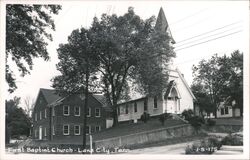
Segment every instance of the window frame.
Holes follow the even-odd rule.
[[[74,116],[80,116],[80,114],[81,110],[79,106],[75,106],[74,109]],[[76,114],[76,108],[80,109],[79,110],[78,114]]]
[[[91,134],[91,126],[90,125],[86,125],[86,133],[87,135]],[[88,127],[88,132],[87,130]]]
[[[81,126],[79,125],[74,125],[74,135],[80,135],[81,133]],[[79,127],[79,132],[77,134],[76,131],[76,127]]]
[[[224,114],[227,114],[225,115],[229,114],[229,107],[226,106],[225,109]]]
[[[47,129],[48,128],[44,127],[44,136],[47,137]]]
[[[95,108],[95,113],[95,117],[101,117],[101,109],[99,108]],[[97,112],[96,111],[99,110],[99,115],[96,115]]]
[[[128,110],[129,106],[129,105],[128,102],[125,106],[125,114],[128,114],[129,112],[129,108]]]
[[[40,121],[42,118],[42,111],[40,111],[39,113]]]
[[[101,126],[99,125],[97,126],[95,126],[95,132],[97,132],[101,131]],[[96,129],[99,128],[98,130]]]
[[[137,106],[137,102],[134,102],[134,113],[137,113],[138,111]]]
[[[47,116],[47,109],[45,107],[44,113],[44,117],[46,120]]]
[[[221,108],[221,112],[220,110],[222,116],[223,115],[225,114],[224,109],[225,108]]]
[[[158,109],[158,105],[157,100],[158,102],[157,96],[155,96],[153,102],[154,100],[154,109]]]
[[[87,117],[91,117],[91,108],[89,106],[87,109]]]
[[[37,113],[35,113],[35,118],[34,116],[36,122],[37,120]]]
[[[64,105],[63,108],[63,115],[65,116],[69,116],[70,114],[70,106],[68,105]],[[65,114],[65,107],[69,108],[68,109],[68,114]]]
[[[63,126],[63,135],[70,135],[70,125],[68,124],[64,124]],[[64,127],[67,126],[68,128],[68,133],[65,133],[65,128]]]

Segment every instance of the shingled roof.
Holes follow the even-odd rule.
[[[47,89],[41,88],[40,91],[44,96],[48,104],[50,104],[60,98],[61,98],[57,93],[56,95],[56,90],[52,89]]]

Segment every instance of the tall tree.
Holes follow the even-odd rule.
[[[116,125],[118,121],[117,116],[117,110],[116,106],[119,101],[124,98],[128,98],[129,87],[132,80],[143,87],[142,92],[146,94],[157,94],[162,91],[162,87],[157,86],[163,86],[167,80],[167,72],[164,72],[163,69],[171,57],[175,56],[175,55],[168,43],[169,39],[168,35],[165,33],[157,32],[154,28],[153,23],[155,20],[154,16],[145,21],[135,14],[133,8],[130,7],[127,13],[122,16],[118,16],[114,14],[110,16],[103,14],[100,21],[95,17],[93,23],[89,30],[90,36],[88,37],[91,45],[91,54],[98,63],[98,65],[95,65],[98,72],[97,77],[100,84],[99,87],[105,95],[108,103],[113,107],[113,111],[114,125]],[[80,65],[70,65],[61,60],[60,64],[62,68],[73,68],[70,71],[74,72],[75,77],[66,76],[56,79],[59,81],[54,83],[53,87],[62,89],[73,88],[71,85],[76,86],[82,85],[82,78],[76,73]],[[67,61],[69,62],[67,54],[62,56],[67,57]],[[68,74],[62,72],[63,76]],[[79,52],[75,50],[71,52]],[[69,83],[64,83],[68,81]]]
[[[197,66],[193,66],[193,74],[194,78],[193,85],[193,89],[198,86],[202,86],[202,90],[199,91],[196,89],[199,95],[203,95],[205,97],[209,96],[209,102],[211,102],[211,105],[207,103],[208,102],[201,102],[206,104],[201,104],[207,106],[207,105],[212,107],[214,111],[216,117],[216,111],[219,106],[221,102],[227,102],[224,104],[228,104],[232,105],[232,101],[236,101],[235,107],[240,107],[242,112],[243,102],[243,54],[238,51],[234,51],[230,57],[224,56],[220,57],[216,54],[208,60],[202,60]]]
[[[63,75],[56,76],[53,80],[53,87],[57,89],[61,95],[62,94],[75,93],[77,92],[85,95],[84,103],[84,110],[82,115],[84,115],[83,124],[83,148],[86,148],[86,129],[87,119],[86,115],[87,113],[89,89],[93,88],[92,86],[96,79],[96,74],[99,63],[95,58],[92,53],[93,47],[91,43],[90,32],[83,28],[74,30],[68,38],[68,44],[60,44],[58,50],[58,56],[61,61],[57,64],[57,68]]]
[[[117,110],[116,106],[131,85],[129,82],[133,80],[144,94],[152,94],[156,95],[162,93],[162,90],[167,81],[167,72],[164,72],[163,69],[171,58],[175,56],[169,44],[169,38],[167,33],[159,32],[155,30],[153,23],[154,23],[156,18],[152,17],[144,21],[137,15],[135,13],[132,7],[130,7],[127,13],[122,16],[118,17],[115,15],[110,16],[103,14],[100,21],[95,17],[91,29],[94,33],[92,37],[94,45],[95,45],[94,52],[101,64],[99,70],[101,73],[101,81],[103,85],[103,92],[104,92],[108,102],[113,106],[113,111],[114,125],[116,125],[118,121],[117,116]]]
[[[25,113],[23,109],[19,107],[20,102],[20,98],[14,97],[15,98],[7,101],[6,102],[6,130],[10,130],[9,131],[11,137],[16,137],[16,138],[22,135],[24,135],[29,136],[31,124],[31,120]]]
[[[35,102],[35,100],[28,96],[26,98],[25,96],[24,103],[24,108],[25,106],[24,110],[26,114],[30,117],[31,117],[31,114],[34,108]]]
[[[9,87],[8,91],[11,93],[17,88],[14,74],[12,70],[9,65],[8,59],[14,61],[18,69],[21,73],[21,76],[26,76],[24,75],[31,73],[28,71],[32,70],[33,63],[32,58],[40,57],[47,61],[49,59],[49,55],[46,48],[48,44],[46,40],[52,40],[52,36],[49,30],[55,30],[55,25],[53,20],[51,14],[57,14],[61,7],[60,5],[33,5],[11,4],[7,4],[6,7],[6,82],[8,83]]]

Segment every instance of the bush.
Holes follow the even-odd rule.
[[[211,145],[217,148],[217,150],[221,150],[220,149],[222,145],[221,141],[220,141],[215,137],[210,137],[209,136],[208,141],[210,144]]]
[[[189,121],[191,117],[195,116],[194,115],[193,110],[189,109],[190,110],[184,110],[181,115],[183,116],[185,120]]]
[[[216,123],[216,121],[211,119],[208,119],[207,121],[207,125],[210,126],[214,126]]]
[[[235,146],[239,145],[242,146],[243,144],[243,137],[242,137],[235,135],[234,136],[230,135],[228,136],[227,136],[223,138],[221,143],[224,145],[228,145]]]
[[[145,123],[150,119],[150,114],[145,112],[141,115],[140,119]]]
[[[196,116],[192,116],[194,117],[189,118],[189,123],[194,127],[197,129],[201,127],[201,125],[205,123],[204,119],[202,117]]]

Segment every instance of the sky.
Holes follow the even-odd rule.
[[[127,12],[129,6],[134,7],[135,13],[145,20],[152,16],[157,16],[161,6],[165,13],[173,37],[176,42],[175,46],[176,57],[173,61],[175,66],[183,73],[188,84],[192,85],[192,65],[197,65],[201,59],[209,59],[212,55],[216,53],[220,56],[225,54],[230,55],[233,51],[238,49],[244,53],[245,60],[250,59],[248,58],[249,40],[249,6],[248,1],[162,1],[120,1],[122,2],[114,1],[93,1],[75,2],[64,1],[62,4],[62,9],[57,16],[54,16],[56,28],[56,31],[52,33],[53,37],[53,41],[49,42],[48,49],[50,59],[47,63],[41,59],[34,59],[34,65],[30,75],[21,78],[16,72],[17,85],[18,89],[12,94],[7,93],[7,88],[5,98],[9,99],[17,96],[23,99],[29,97],[35,100],[38,94],[40,88],[51,88],[52,84],[50,80],[55,76],[61,74],[56,69],[56,65],[59,61],[57,57],[57,49],[60,43],[67,43],[67,38],[71,33],[75,29],[82,27],[88,28],[91,24],[94,16],[100,17],[102,13],[122,15]],[[248,66],[248,61],[244,61],[244,65]],[[14,65],[12,65],[15,71]]]

